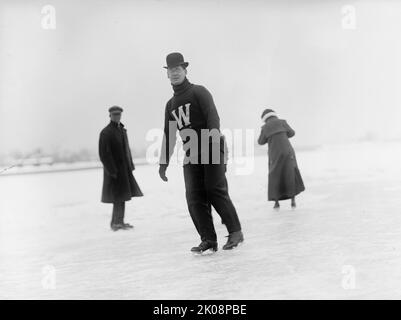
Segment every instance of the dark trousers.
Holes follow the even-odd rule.
[[[120,224],[124,223],[125,206],[125,202],[123,201],[121,202],[117,202],[113,203],[113,207],[111,224]]]
[[[186,164],[184,167],[184,176],[186,191],[186,197],[189,211],[194,224],[202,240],[218,241],[216,235],[211,212],[211,206],[213,206],[225,224],[229,233],[242,230],[236,210],[229,196],[227,181],[225,174],[226,168],[225,164]]]

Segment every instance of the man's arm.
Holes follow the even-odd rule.
[[[207,129],[211,130],[212,129],[216,129],[220,131],[220,121],[218,113],[212,96],[206,88],[202,86],[197,86],[195,93],[196,97],[198,101],[203,114],[205,118],[206,122]]]
[[[208,156],[210,161],[210,155],[212,156],[211,163],[219,163],[223,160],[223,164],[227,164],[228,158],[228,150],[225,141],[224,137],[220,131],[220,119],[212,96],[208,90],[205,87],[197,85],[194,93],[206,122],[206,127],[209,131],[208,135],[210,137],[208,142],[212,144],[208,146],[202,146],[202,150],[206,150],[210,151],[202,156]],[[223,159],[221,159],[221,155],[223,152]],[[203,138],[201,143],[204,143]]]
[[[176,136],[177,126],[176,121],[172,120],[169,112],[169,108],[171,100],[169,100],[166,105],[165,112],[164,127],[164,131],[162,144],[161,153],[159,164],[159,174],[162,180],[166,181],[168,180],[165,174],[172,154],[174,152],[174,148],[176,143]]]
[[[106,170],[109,174],[110,176],[117,177],[117,169],[112,153],[111,149],[110,140],[108,136],[103,132],[101,132],[99,140],[99,155],[100,159]]]

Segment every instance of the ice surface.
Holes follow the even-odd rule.
[[[291,212],[289,202],[282,202],[280,213],[272,209],[273,203],[266,202],[267,174],[267,157],[256,157],[254,171],[251,175],[237,176],[232,165],[228,170],[229,189],[243,226],[245,244],[233,251],[221,251],[227,233],[218,216],[214,213],[220,249],[216,254],[207,256],[194,256],[189,251],[199,240],[186,209],[182,172],[179,166],[168,168],[169,183],[163,183],[159,178],[156,166],[138,166],[134,173],[145,195],[127,203],[126,220],[135,225],[135,230],[112,232],[109,228],[111,205],[100,203],[102,172],[96,169],[85,171],[64,172],[0,177],[0,298],[46,299],[256,299],[401,298],[401,144],[393,142],[324,147],[316,150],[296,153],[307,191],[297,198],[298,208]],[[53,273],[52,282],[46,282]]]

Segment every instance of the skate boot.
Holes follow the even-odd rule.
[[[294,198],[292,198],[291,201],[291,208],[294,210],[296,207],[296,203]]]
[[[218,249],[218,245],[217,241],[205,240],[203,240],[198,246],[191,248],[191,252],[195,253],[196,254],[201,254],[206,251],[210,250],[212,252],[216,252]]]
[[[121,223],[116,224],[118,223],[113,223],[111,224],[111,228],[113,231],[117,231],[121,229],[127,229],[123,226],[125,225]]]
[[[231,232],[227,237],[228,237],[227,243],[223,246],[223,250],[230,250],[236,247],[241,243],[245,240],[244,239],[242,231]]]
[[[280,205],[278,201],[276,201],[274,206],[273,209],[277,211],[279,211],[280,207]]]

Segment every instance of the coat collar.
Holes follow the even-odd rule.
[[[110,124],[109,125],[116,128],[118,127],[118,124],[116,122],[110,121]],[[120,126],[123,128],[124,128],[124,124],[120,122]]]

